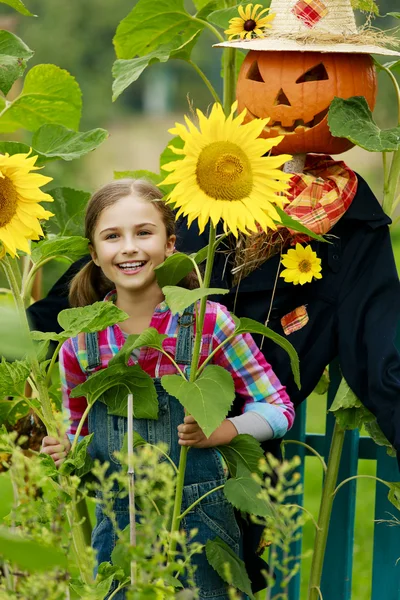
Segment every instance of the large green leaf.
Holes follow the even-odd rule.
[[[387,484],[389,488],[388,499],[397,509],[398,510],[400,510],[400,482],[387,482]]]
[[[211,295],[223,295],[229,293],[229,290],[220,288],[198,288],[191,290],[175,286],[166,286],[162,288],[162,290],[165,296],[165,300],[171,311],[174,314],[184,311],[188,307],[204,297],[207,297]]]
[[[35,264],[47,262],[58,257],[63,257],[73,262],[88,254],[88,239],[78,236],[72,236],[70,237],[58,237],[54,239],[48,239],[43,241],[36,245],[31,255],[31,259]]]
[[[102,330],[117,323],[124,321],[129,318],[128,314],[118,308],[111,302],[100,301],[88,306],[62,310],[58,316],[58,322],[68,335],[68,337],[73,337],[82,332],[88,333]]]
[[[113,357],[109,363],[109,365],[121,363],[126,364],[128,361],[133,351],[142,347],[146,347],[153,348],[157,350],[163,350],[162,345],[163,340],[167,338],[168,336],[164,334],[160,334],[155,328],[151,327],[146,329],[139,335],[133,334],[129,335],[120,351]]]
[[[68,455],[68,458],[64,461],[59,470],[62,475],[70,475],[74,470],[76,474],[81,477],[91,470],[90,469],[93,465],[93,460],[88,453],[88,447],[92,440],[94,434],[86,435],[77,445],[73,453]]]
[[[357,9],[364,12],[373,13],[377,15],[379,15],[379,10],[374,0],[351,0],[351,4],[354,9]]]
[[[205,547],[206,551],[207,560],[223,580],[227,581],[225,565],[229,566],[230,579],[228,583],[234,586],[248,596],[252,600],[256,600],[252,592],[251,585],[244,563],[224,541],[217,537],[215,540],[208,540]]]
[[[179,283],[182,279],[192,271],[193,271],[194,266],[192,261],[185,253],[177,252],[170,256],[161,264],[156,267],[155,271],[158,284],[161,288],[168,286],[174,286]]]
[[[377,445],[382,446],[386,446],[387,454],[393,457],[397,456],[396,455],[396,451],[394,447],[390,443],[382,431],[378,424],[376,418],[372,421],[363,424],[367,432]]]
[[[169,141],[168,144],[161,154],[160,157],[160,169],[162,170],[164,164],[167,164],[174,161],[183,159],[183,155],[179,154],[175,154],[170,147],[174,147],[181,150],[184,146],[184,141],[178,135]],[[165,177],[168,175],[165,173]]]
[[[84,225],[83,227],[85,209],[91,194],[85,191],[64,187],[50,189],[49,194],[53,197],[54,202],[51,206],[51,210],[54,214],[53,218],[49,220],[49,230],[61,236],[82,236],[84,232]]]
[[[200,11],[204,9],[209,3],[210,5],[210,0],[193,0],[193,3],[197,10]],[[225,0],[215,0],[215,4],[222,8],[225,4]]]
[[[22,418],[26,416],[29,412],[30,408],[26,402],[22,399],[8,400],[0,400],[0,425],[4,423],[13,426]]]
[[[75,130],[79,128],[82,106],[81,91],[75,79],[68,72],[50,64],[34,66],[26,76],[21,94],[3,111],[0,120],[0,132],[12,132],[22,128],[35,132],[40,127],[46,123],[56,123]]]
[[[238,510],[262,517],[266,517],[272,515],[272,511],[270,506],[267,501],[258,497],[262,490],[261,485],[252,478],[250,472],[241,464],[239,464],[236,477],[228,479],[224,487],[224,493],[229,502]]]
[[[33,134],[32,143],[36,153],[37,152],[48,159],[62,159],[68,161],[79,158],[92,151],[98,147],[108,136],[108,131],[99,128],[84,132],[76,132],[61,125],[55,124],[44,124]]]
[[[1,66],[0,73],[0,89],[3,94],[7,95],[15,81],[24,74],[26,66],[26,61],[32,57],[34,53],[22,40],[10,32],[4,30],[0,30],[0,62]]]
[[[21,361],[7,362],[4,357],[3,357],[0,363],[0,398],[4,398],[6,396],[18,396],[23,395],[25,384],[30,373],[30,365],[25,361]]]
[[[126,88],[138,79],[145,69],[149,66],[158,62],[163,63],[171,59],[189,60],[193,48],[197,40],[198,32],[195,32],[192,37],[188,39],[184,37],[181,45],[177,45],[177,40],[174,40],[167,44],[158,47],[150,53],[131,59],[120,59],[114,62],[112,71],[114,78],[113,87],[113,100],[114,102]]]
[[[278,345],[288,353],[295,382],[299,389],[301,388],[299,359],[296,351],[290,342],[266,326],[254,320],[246,318],[241,318],[238,322],[235,332],[236,334],[249,333],[256,333],[268,338]]]
[[[25,6],[21,0],[0,0],[0,4],[1,3],[5,4],[11,7],[21,14],[25,16],[34,16]]]
[[[284,226],[297,232],[303,233],[312,238],[321,242],[328,242],[323,236],[317,234],[309,229],[296,219],[290,216],[282,209],[276,205],[274,207],[278,213],[281,219],[280,224],[284,225]]]
[[[139,0],[127,17],[120,22],[113,41],[118,59],[131,59],[137,56],[145,56],[165,44],[175,43],[175,49],[181,47],[184,42],[191,40],[195,34],[203,29],[204,25],[193,20],[191,16],[185,9],[183,0],[159,0],[155,2],[151,0]]]
[[[375,123],[370,109],[364,97],[353,97],[347,100],[335,97],[330,106],[328,116],[328,125],[333,136],[338,137],[345,138],[368,151],[373,152],[389,152],[398,150],[400,146],[400,126],[382,131]]]
[[[348,430],[359,428],[364,424],[374,420],[374,417],[370,411],[366,409],[348,385],[344,378],[342,378],[333,402],[329,410],[333,413],[339,426],[343,429]]]
[[[127,397],[130,392],[134,395],[133,410],[135,418],[142,419],[158,419],[158,401],[153,379],[142,370],[139,365],[127,366],[119,363],[111,365],[91,375],[85,382],[75,387],[71,393],[71,397],[85,396],[89,404],[93,404],[98,399],[107,405],[108,414],[127,417]]]
[[[251,473],[256,473],[259,469],[259,462],[264,454],[262,449],[258,441],[253,436],[245,434],[238,435],[228,444],[217,447],[226,462],[232,477],[236,476],[237,470],[239,465],[243,466]]]
[[[17,565],[22,569],[31,572],[41,571],[45,572],[57,567],[67,569],[67,557],[54,546],[50,547],[39,543],[3,527],[0,527],[0,555],[11,563]]]
[[[235,396],[235,391],[233,381],[230,373],[219,366],[215,365],[207,365],[195,382],[191,382],[185,381],[180,375],[166,375],[161,378],[162,385],[167,392],[176,397],[188,412],[193,416],[200,426],[206,436],[209,437],[222,422],[228,413]]]
[[[26,353],[30,342],[29,335],[23,327],[17,310],[13,307],[1,306],[0,315],[0,355],[10,360],[23,357]]]

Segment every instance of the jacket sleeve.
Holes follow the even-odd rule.
[[[343,375],[353,391],[366,407],[376,416],[378,424],[389,441],[400,451],[400,356],[395,344],[400,314],[400,286],[392,249],[388,226],[383,226],[376,228],[368,226],[363,231],[361,235],[352,240],[344,258],[351,266],[342,285],[338,301],[338,338],[340,363]]]
[[[59,355],[59,363],[63,409],[66,419],[70,423],[66,433],[72,440],[76,432],[81,418],[87,406],[87,402],[85,397],[71,398],[70,393],[76,386],[82,383],[87,379],[87,375],[82,370],[74,349],[72,339],[68,339],[61,347]],[[81,431],[81,436],[88,435],[87,420],[86,420]]]
[[[244,402],[242,412],[254,411],[259,413],[266,420],[273,430],[274,438],[282,437],[292,425],[294,417],[294,409],[284,387],[279,380],[255,343],[251,335],[247,333],[238,335],[224,345],[214,356],[213,363],[218,365],[230,372],[233,378],[236,393],[241,397]],[[213,340],[213,349],[234,333],[235,323],[225,307],[218,305]]]

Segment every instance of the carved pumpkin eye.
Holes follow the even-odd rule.
[[[312,81],[317,81],[328,80],[329,78],[328,74],[325,67],[323,63],[321,63],[313,67],[308,70],[296,80],[296,84],[304,83]]]
[[[265,83],[259,70],[258,64],[255,60],[250,67],[247,73],[246,78],[254,81],[259,82]]]

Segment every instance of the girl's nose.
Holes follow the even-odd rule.
[[[137,252],[138,251],[138,247],[136,241],[134,237],[128,237],[124,239],[124,242],[122,252],[124,254],[133,254]]]

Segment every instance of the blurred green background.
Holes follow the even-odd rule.
[[[206,111],[212,99],[198,75],[183,61],[172,61],[166,64],[152,66],[113,104],[111,98],[111,68],[115,58],[112,39],[119,22],[136,4],[131,0],[85,0],[65,2],[58,0],[26,0],[27,6],[38,18],[22,17],[4,5],[0,5],[0,27],[11,30],[23,39],[36,53],[28,68],[39,63],[53,63],[68,70],[77,80],[83,92],[83,113],[81,131],[101,126],[109,131],[110,137],[98,150],[79,161],[50,163],[45,171],[54,178],[54,186],[64,185],[91,191],[113,178],[113,171],[146,169],[158,172],[159,155],[171,137],[167,130],[189,110],[190,103]],[[372,536],[374,512],[374,481],[362,480],[358,482],[357,499],[358,505],[354,554],[353,600],[367,600],[370,595]],[[382,156],[355,148],[342,157],[348,165],[364,177],[380,201],[382,197]],[[220,76],[222,50],[210,47],[214,40],[206,30],[195,50],[194,58],[220,93],[222,86]],[[378,100],[374,115],[378,125],[383,128],[397,125],[396,100],[392,85],[385,74],[380,73]],[[322,478],[321,469],[316,458],[306,458],[306,507],[317,517]],[[308,400],[308,431],[323,433],[327,401],[319,395]],[[67,263],[60,262],[46,267],[44,282],[44,293],[67,267]],[[8,486],[3,475],[0,480],[0,519],[7,511]],[[400,267],[400,230],[393,226],[392,232],[396,261]],[[395,0],[377,0],[381,14],[397,9]],[[396,24],[395,18],[376,18],[373,25],[385,29],[393,28]],[[360,473],[373,474],[375,466],[372,461],[360,461]],[[305,530],[304,541],[306,550],[312,546],[313,530],[310,524]],[[304,563],[304,577],[302,598],[306,598],[307,574],[311,562],[308,558]],[[24,132],[17,132],[11,139],[25,141]],[[358,15],[360,23],[365,19]]]

